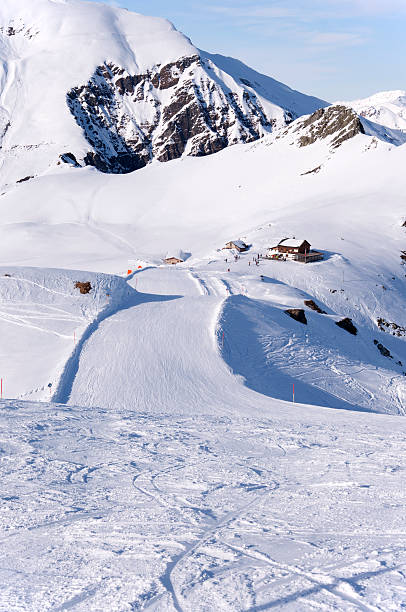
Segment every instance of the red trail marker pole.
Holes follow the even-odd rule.
[[[225,335],[223,330],[222,337],[222,348],[224,348],[224,335]]]

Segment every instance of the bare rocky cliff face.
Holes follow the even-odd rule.
[[[365,134],[364,126],[355,111],[350,108],[339,105],[327,107],[318,110],[299,124],[296,130],[305,132],[299,139],[299,146],[307,146],[314,143],[318,140],[331,139],[331,146],[333,149],[337,148],[346,141],[359,134]]]
[[[254,141],[272,131],[273,127],[286,125],[296,118],[292,111],[274,106],[271,113],[255,90],[255,86],[242,77],[235,90],[225,84],[212,62],[195,55],[163,66],[158,66],[144,74],[130,75],[120,67],[109,63],[99,66],[87,83],[71,89],[67,95],[68,106],[77,123],[82,129],[91,148],[83,160],[85,164],[94,166],[104,173],[127,173],[139,169],[154,160],[167,161],[179,158],[184,154],[202,156],[217,152],[230,145]]]

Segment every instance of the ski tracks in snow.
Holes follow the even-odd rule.
[[[3,562],[0,571],[0,607],[12,610],[15,594],[32,609],[45,609],[50,587],[53,594],[53,609],[138,609],[187,611],[192,610],[232,610],[303,609],[381,611],[400,608],[404,592],[403,557],[406,546],[404,523],[401,514],[405,438],[401,428],[394,432],[395,416],[375,423],[361,414],[336,414],[332,421],[323,410],[312,415],[298,407],[288,420],[281,418],[277,404],[272,417],[249,418],[245,416],[144,414],[124,408],[117,411],[19,403],[1,408],[1,429],[9,433],[0,445],[6,459],[0,463],[5,493],[0,498],[0,508],[4,523]],[[56,571],[56,563],[63,558],[63,576]]]

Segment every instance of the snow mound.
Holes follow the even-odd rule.
[[[48,400],[57,389],[60,376],[70,355],[80,343],[82,336],[88,328],[105,310],[110,311],[128,295],[129,288],[124,280],[118,277],[81,271],[74,271],[34,268],[18,268],[12,267],[0,267],[0,331],[2,339],[2,346],[0,354],[0,370],[3,381],[3,397],[18,397]],[[82,294],[76,284],[90,282],[91,289],[89,293]]]

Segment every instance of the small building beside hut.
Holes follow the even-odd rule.
[[[238,252],[242,252],[247,251],[249,247],[246,243],[241,240],[233,240],[235,241],[231,241],[227,242],[225,248],[228,249],[234,249],[238,251]]]
[[[175,251],[177,250],[168,252],[164,260],[164,263],[170,265],[174,265],[185,262],[185,256],[183,252],[181,251]]]
[[[306,239],[286,238],[280,241],[277,245],[268,249],[267,258],[279,260],[288,260],[286,259],[307,263],[323,260],[323,253],[316,251],[310,249],[311,245]]]

